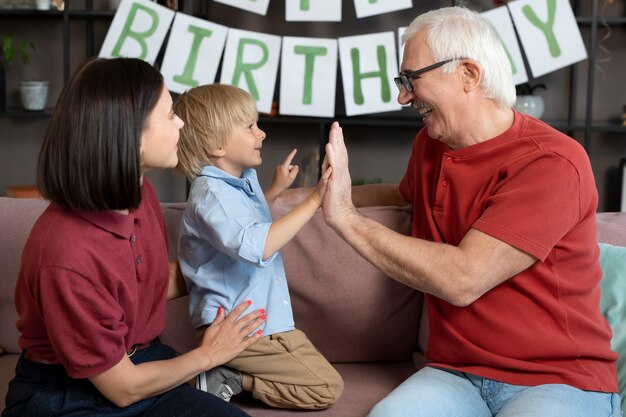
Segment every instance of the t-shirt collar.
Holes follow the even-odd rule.
[[[511,127],[499,135],[480,143],[454,150],[453,150],[447,145],[445,145],[444,150],[445,154],[451,156],[458,158],[470,158],[498,148],[511,142],[512,138],[518,138],[522,137],[522,130],[526,120],[524,115],[515,111],[514,112],[514,121]]]

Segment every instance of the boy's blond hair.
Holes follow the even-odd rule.
[[[186,123],[180,132],[180,139],[178,145],[178,164],[176,168],[191,181],[197,177],[205,165],[214,165],[213,155],[216,150],[225,146],[232,133],[233,129],[237,124],[255,122],[258,117],[255,101],[249,93],[244,90],[234,86],[219,84],[197,86],[187,91],[178,98],[174,105],[174,112]]]

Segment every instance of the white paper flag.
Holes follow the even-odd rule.
[[[234,85],[246,90],[254,97],[259,112],[270,113],[272,105],[280,55],[281,40],[279,36],[235,29],[229,29],[220,80],[222,84]]]
[[[180,13],[177,13],[170,34],[168,43],[161,68],[165,81],[171,91],[181,93],[192,87],[199,85],[210,84],[214,82],[226,40],[228,28],[208,21]]]
[[[404,49],[404,45],[402,41],[402,36],[407,27],[399,27],[397,31],[398,47],[398,65],[399,69],[401,69],[402,59],[403,61]]]
[[[175,12],[154,2],[143,0],[123,0],[119,5],[99,53],[99,57],[111,58],[120,57],[130,57],[143,59],[153,65],[167,33]]]
[[[527,82],[528,78],[524,64],[521,52],[510,16],[506,6],[502,6],[480,14],[489,21],[498,33],[503,43],[511,65],[513,80],[514,84],[518,85]]]
[[[282,47],[280,96],[279,105],[279,113],[285,115],[294,115],[328,117],[334,117],[336,89],[337,59],[337,39],[284,37]]]
[[[393,79],[398,73],[394,31],[381,33],[339,38],[339,50],[346,111],[347,116],[371,113],[400,110],[401,106],[396,99],[396,88]]]
[[[356,12],[357,18],[361,18],[406,9],[412,8],[412,0],[354,0],[354,4]]]
[[[508,4],[514,22],[517,28],[532,74],[535,78],[585,59],[587,55],[580,31],[575,19],[569,0],[518,0]]]
[[[261,15],[266,15],[270,0],[214,0],[214,1],[251,12]],[[205,0],[203,1],[209,1]]]
[[[285,5],[286,21],[320,21],[337,22],[341,21],[342,4],[342,0],[286,0]]]

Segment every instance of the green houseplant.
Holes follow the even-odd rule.
[[[11,67],[16,59],[20,60],[26,65],[30,64],[35,47],[33,43],[16,39],[12,34],[0,34],[0,111],[6,111],[6,73],[9,67]]]
[[[16,59],[21,60],[25,66],[30,65],[35,48],[34,43],[19,39],[10,34],[1,34],[0,40],[0,111],[6,111],[6,73],[8,68],[12,66]],[[44,110],[48,92],[48,81],[20,81],[20,90],[23,108],[27,110]]]
[[[23,63],[27,65],[30,64],[32,57],[32,53],[35,49],[35,45],[31,42],[27,42],[23,40],[16,40],[12,34],[0,34],[1,48],[0,62],[4,68],[12,65],[16,57],[21,59]]]

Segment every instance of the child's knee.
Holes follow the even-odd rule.
[[[344,387],[344,383],[343,379],[337,371],[336,374],[329,382],[328,388],[329,390],[331,400],[328,405],[334,404],[341,396],[343,392]]]
[[[311,396],[312,400],[310,404],[310,408],[315,409],[324,409],[329,407],[336,403],[343,393],[344,385],[343,379],[336,371],[334,375],[331,376],[323,388],[316,387],[314,390],[316,395]]]

